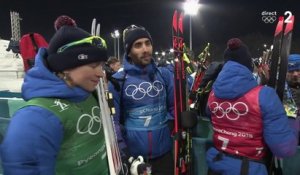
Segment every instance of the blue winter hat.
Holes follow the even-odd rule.
[[[290,54],[288,58],[288,71],[291,71],[300,70],[300,54]]]

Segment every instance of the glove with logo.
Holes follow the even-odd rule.
[[[132,157],[129,158],[128,161],[130,164],[130,171],[131,175],[151,175],[151,165],[147,163],[145,163],[143,157],[141,156],[139,156],[135,159]]]

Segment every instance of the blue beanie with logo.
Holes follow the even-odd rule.
[[[291,71],[300,70],[300,54],[290,54],[288,58],[288,71]]]

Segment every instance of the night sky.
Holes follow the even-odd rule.
[[[75,19],[79,27],[89,31],[93,17],[101,24],[101,35],[107,42],[110,49],[110,54],[113,54],[113,40],[109,34],[115,29],[122,30],[130,24],[136,24],[144,26],[151,33],[154,43],[154,50],[160,51],[172,47],[172,39],[171,22],[174,9],[182,9],[183,0],[71,0],[1,0],[0,5],[0,37],[4,39],[10,39],[11,35],[9,10],[18,11],[22,19],[21,24],[21,31],[22,35],[30,32],[37,32],[41,34],[49,41],[54,32],[53,22],[59,16],[63,14],[68,15]],[[283,15],[285,11],[290,11],[295,17],[295,24],[293,36],[292,52],[300,52],[300,25],[298,25],[300,20],[300,1],[294,0],[202,0],[198,0],[201,5],[197,15],[192,17],[193,50],[196,54],[200,52],[206,43],[210,42],[212,46],[213,57],[222,57],[222,53],[226,46],[226,41],[232,37],[239,37],[246,41],[250,49],[257,55],[255,51],[262,47],[264,43],[268,44],[272,44],[276,22],[272,23],[266,23],[262,21],[262,12],[272,12],[277,17]],[[189,15],[184,18],[185,41],[189,44]],[[122,53],[122,42],[120,39],[120,47]]]

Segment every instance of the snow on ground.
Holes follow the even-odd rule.
[[[16,72],[1,72],[1,69],[0,72],[0,91],[9,90],[7,91],[14,92],[21,92],[21,86],[23,82],[23,76],[20,77],[20,75],[23,75],[23,73],[19,73],[19,77],[17,78]]]
[[[7,90],[13,92],[21,92],[21,87],[23,80],[24,73],[23,70],[23,62],[21,57],[19,54],[18,56],[10,51],[6,51],[7,46],[9,41],[0,39],[0,91]]]
[[[23,82],[23,76],[24,76],[22,59],[20,58],[0,58],[0,91],[5,90],[7,90],[13,92],[21,92],[21,86]]]

